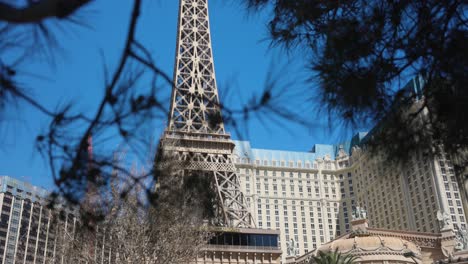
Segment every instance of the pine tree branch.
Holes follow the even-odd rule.
[[[77,10],[87,4],[93,0],[41,0],[36,3],[32,3],[24,7],[16,7],[6,3],[0,3],[0,21],[4,21],[12,23],[36,23],[48,18],[63,18],[67,17],[72,14]]]

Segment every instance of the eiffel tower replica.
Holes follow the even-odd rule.
[[[215,218],[218,226],[234,228],[251,228],[256,227],[246,202],[245,196],[241,190],[239,178],[232,158],[233,154],[234,144],[224,127],[216,82],[211,43],[208,10],[208,0],[180,0],[176,57],[170,110],[167,127],[160,141],[160,153],[166,157],[166,162],[178,171],[174,176],[194,172],[212,178],[212,188],[216,195]]]

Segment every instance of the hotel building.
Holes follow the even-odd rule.
[[[50,210],[47,206],[46,198],[49,193],[44,189],[16,179],[6,176],[0,176],[0,206],[1,210],[0,223],[0,255],[1,263],[8,264],[24,264],[67,263],[64,258],[67,242],[74,230],[75,222],[75,218],[71,212],[67,210]]]
[[[241,179],[242,186],[257,224],[259,228],[280,230],[280,243],[283,250],[283,262],[287,256],[286,248],[294,240],[296,250],[295,255],[302,255],[337,237],[349,233],[353,209],[358,206],[367,208],[369,224],[376,228],[413,231],[428,233],[439,233],[440,229],[437,215],[438,211],[449,215],[454,229],[466,229],[466,218],[459,188],[450,158],[442,153],[439,157],[425,155],[418,153],[405,163],[395,164],[384,160],[383,156],[376,156],[365,150],[362,143],[366,140],[367,133],[358,133],[348,142],[336,145],[315,145],[310,152],[296,152],[253,148],[249,141],[236,141],[235,156],[235,163]],[[421,82],[412,81],[408,86],[416,91],[420,90]]]
[[[299,249],[298,254],[303,254],[333,239],[349,230],[352,210],[355,205],[355,192],[353,182],[352,168],[343,146],[321,145],[315,145],[311,152],[295,152],[274,150],[256,149],[251,147],[249,142],[243,141],[236,141],[236,166],[252,212],[259,228],[280,230],[280,240],[283,251],[283,259],[287,256],[286,251],[288,241],[294,240]]]

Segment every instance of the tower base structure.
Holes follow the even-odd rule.
[[[282,251],[279,245],[279,231],[275,230],[270,230],[250,228],[213,228],[214,235],[210,240],[206,246],[202,248],[196,259],[193,263],[214,264],[226,263],[235,264],[251,264],[255,263],[270,264],[280,264]]]

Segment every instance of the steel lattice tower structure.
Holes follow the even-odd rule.
[[[178,173],[186,173],[195,171],[213,178],[213,188],[217,195],[216,216],[219,225],[230,227],[254,227],[254,222],[246,203],[245,197],[241,190],[239,177],[232,159],[234,144],[229,135],[225,130],[221,115],[218,92],[216,84],[211,43],[208,9],[208,0],[180,0],[179,9],[177,46],[171,102],[168,125],[161,139],[160,146],[161,151],[166,157],[170,157],[170,163],[176,166]]]

